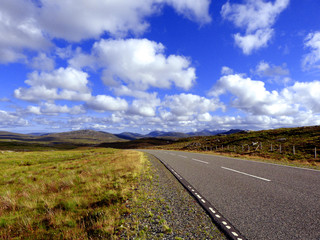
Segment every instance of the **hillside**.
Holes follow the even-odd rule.
[[[310,127],[286,128],[258,131],[244,131],[232,134],[201,137],[192,137],[179,140],[172,144],[157,148],[177,150],[204,151],[209,151],[220,154],[227,154],[235,156],[240,156],[257,157],[267,159],[272,159],[291,162],[294,161],[303,162],[314,166],[316,165],[320,165],[320,126],[314,126]]]
[[[59,133],[47,134],[46,137],[50,137],[59,139],[64,141],[73,142],[84,142],[82,143],[90,142],[94,142],[98,143],[105,142],[113,142],[124,141],[124,139],[122,139],[110,133],[100,131],[88,130],[79,130],[75,131],[65,132]]]
[[[71,149],[80,146],[90,146],[98,144],[105,142],[112,142],[127,141],[127,140],[119,138],[109,133],[90,130],[81,130],[79,131],[75,131],[58,133],[46,134],[38,136],[29,134],[23,134],[0,131],[0,150],[28,151],[33,150],[42,150],[54,148],[55,149]]]

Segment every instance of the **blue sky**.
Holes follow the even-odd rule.
[[[57,132],[84,129],[91,129],[117,133],[127,131],[145,133],[155,130],[186,132],[207,129],[225,129],[238,128],[251,130],[314,125],[320,125],[320,2],[316,0],[223,0],[219,1],[201,0],[120,0],[116,1],[106,0],[2,0],[0,4],[0,130],[25,133],[36,132]]]

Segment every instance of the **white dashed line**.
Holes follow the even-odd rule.
[[[192,160],[197,161],[202,163],[209,164],[209,163],[204,161],[192,158]]]
[[[271,181],[271,180],[264,178],[253,175],[246,173],[242,172],[232,169],[224,167],[220,167],[226,170],[232,171],[237,173],[252,177],[262,180],[269,182]]]
[[[209,207],[209,210],[213,213],[215,214],[216,212],[213,208]]]
[[[178,155],[178,156],[183,158],[187,158],[187,157],[182,155]]]
[[[232,232],[233,235],[235,236],[239,236],[236,232]]]

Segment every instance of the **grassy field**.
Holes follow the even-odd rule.
[[[135,190],[142,172],[146,169],[146,161],[140,152],[98,148],[84,148],[74,150],[52,151],[12,152],[4,151],[0,152],[0,239],[117,239],[117,233],[121,227],[121,216],[128,214],[130,210],[126,206],[126,201],[134,201],[138,197]]]

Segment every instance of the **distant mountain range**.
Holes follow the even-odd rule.
[[[173,132],[157,131],[153,131],[145,135],[136,133],[129,132],[125,132],[118,134],[113,134],[119,138],[130,140],[134,140],[144,138],[184,138],[198,136],[211,136],[221,134],[227,135],[244,131],[245,130],[236,129],[232,129],[230,130],[216,130],[212,131],[208,130],[204,130],[195,132],[184,133],[178,132]]]
[[[212,131],[208,130],[204,130],[196,132],[185,133],[177,132],[153,131],[147,134],[142,134],[129,132],[125,132],[118,134],[112,134],[107,132],[90,130],[82,130],[66,132],[56,133],[37,133],[23,134],[0,131],[0,139],[7,140],[39,142],[48,142],[55,143],[62,142],[69,143],[90,144],[94,144],[116,142],[120,142],[143,139],[148,138],[154,138],[168,140],[175,140],[183,138],[199,136],[209,136],[221,134],[225,135],[244,131],[243,130],[235,129],[230,130],[216,130]]]

